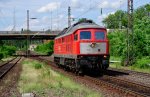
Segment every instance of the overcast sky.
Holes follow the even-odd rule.
[[[30,20],[30,30],[46,30],[51,28],[51,26],[53,30],[58,29],[62,29],[65,27],[67,27],[67,14],[68,6],[71,6],[71,16],[73,19],[74,17],[76,21],[72,21],[72,23],[76,22],[79,18],[86,18],[94,20],[97,24],[102,25],[101,21],[110,14],[112,14],[117,10],[121,9],[126,11],[127,9],[127,0],[0,0],[0,31],[9,30],[9,31],[13,29],[14,25],[14,9],[15,11],[15,18],[16,30],[26,29],[27,21],[26,16],[27,18],[27,10],[31,11],[30,12],[30,18],[36,18],[38,19]],[[134,2],[134,9],[135,9],[140,6],[150,3],[150,0],[133,0]],[[101,8],[103,8],[103,12],[101,16],[101,13]],[[52,18],[52,22],[51,21]]]

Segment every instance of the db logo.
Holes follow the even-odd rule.
[[[91,48],[95,48],[96,47],[96,43],[91,43],[90,46]]]

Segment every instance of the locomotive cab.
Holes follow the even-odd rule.
[[[81,67],[85,69],[85,68],[88,69],[107,69],[109,66],[109,56],[108,41],[106,35],[107,34],[105,29],[95,29],[89,28],[91,29],[81,29],[77,31],[74,35],[74,40],[77,41],[75,45],[79,45],[75,47],[79,47],[79,49],[77,53],[78,53],[78,65],[79,63]]]

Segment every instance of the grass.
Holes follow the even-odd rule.
[[[113,61],[121,61],[121,58],[120,57],[110,56],[110,60]]]
[[[11,57],[4,58],[0,60],[0,63],[2,63],[10,60],[14,58],[15,57],[9,56]]]
[[[40,51],[35,51],[36,53],[44,55],[47,55],[47,52],[43,51],[44,52]]]
[[[41,63],[37,61],[30,60],[26,60],[22,63],[23,65],[23,70],[20,79],[19,83],[19,87],[18,87],[20,92],[23,93],[29,93],[33,92],[41,97],[76,97],[100,97],[102,96],[98,93],[89,89],[84,86],[74,82],[74,81],[60,73],[58,73],[52,70],[50,67],[43,63]]]
[[[113,63],[109,65],[111,66],[109,67],[114,68],[121,69],[130,70],[137,71],[141,72],[150,73],[150,68],[141,68],[133,66],[121,66],[121,64],[119,63]]]
[[[111,62],[110,67],[120,69],[124,69],[137,71],[141,72],[150,73],[150,58],[148,57],[144,57],[140,59],[137,59],[135,64],[131,66],[122,66],[121,63],[112,63]],[[114,60],[118,60],[118,58],[116,59],[114,58],[116,57],[112,57]]]
[[[8,61],[14,58],[13,56],[9,56],[11,57],[3,58],[2,61]]]

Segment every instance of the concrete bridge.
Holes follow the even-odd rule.
[[[41,31],[31,31],[27,32],[15,31],[0,31],[0,40],[24,40],[28,38],[28,39],[35,40],[52,40],[61,32],[59,31],[53,31],[49,32]]]

